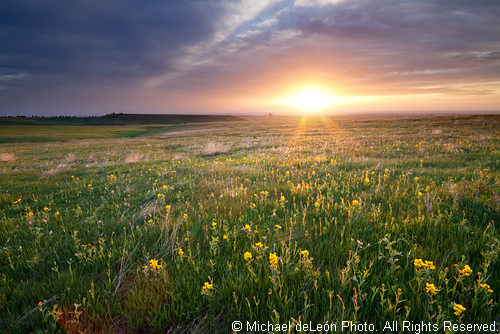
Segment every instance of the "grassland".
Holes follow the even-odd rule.
[[[500,115],[393,119],[289,118],[179,125],[141,124],[119,126],[29,125],[0,125],[0,331],[16,333],[37,332],[98,333],[172,332],[229,333],[232,321],[339,323],[346,320],[371,323],[381,330],[386,321],[424,321],[442,326],[445,320],[461,323],[490,323],[499,318],[500,264],[498,260],[500,217]]]

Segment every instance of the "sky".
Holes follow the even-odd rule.
[[[339,113],[436,111],[441,112],[475,112],[500,110],[500,0],[284,0],[105,0],[1,0],[0,5],[0,115],[103,115],[109,113],[152,113],[235,114],[303,112]]]

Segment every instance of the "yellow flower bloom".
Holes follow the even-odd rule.
[[[438,290],[434,284],[430,283],[426,283],[426,290],[429,294],[434,295],[436,295],[438,291]]]
[[[315,202],[314,205],[315,207],[319,207],[320,205],[320,203],[319,202]]]
[[[419,191],[418,194],[419,197],[424,195],[423,194],[423,193]]]
[[[55,213],[56,216],[60,215],[60,213],[61,212],[57,211]]]
[[[463,305],[455,303],[454,302],[453,310],[455,311],[454,314],[458,316],[459,315],[465,311],[466,309]]]
[[[163,184],[162,189],[167,189],[167,187],[168,186],[164,185]]]
[[[249,260],[252,259],[252,254],[249,252],[245,252],[244,254],[244,258],[245,260]]]
[[[466,264],[462,270],[459,270],[459,273],[460,277],[465,277],[470,276],[473,272],[471,268],[467,265]]]
[[[179,248],[178,253],[179,255],[183,255],[184,253],[183,249],[181,248]]]
[[[426,260],[424,264],[424,265],[427,269],[434,270],[435,268],[435,266],[434,266],[432,261],[428,261]]]
[[[419,180],[419,177],[415,177],[414,180],[417,181]]]
[[[158,260],[154,259],[151,259],[149,262],[151,268],[154,269],[161,269],[162,267],[162,265],[160,264],[158,264]]]
[[[280,225],[276,224],[275,227],[276,229],[280,230],[282,227]]]
[[[34,213],[33,212],[29,212],[28,215],[30,217],[34,215]]]
[[[309,251],[308,250],[304,250],[300,252],[301,255],[307,257],[309,255]]]
[[[46,211],[50,209],[48,207],[44,207],[43,210]]]
[[[261,248],[263,247],[263,244],[260,242],[259,242],[255,244],[256,247]]]
[[[365,183],[369,183],[370,181],[370,180],[367,176],[364,180]]]
[[[205,295],[208,295],[213,288],[213,284],[208,282],[204,282],[204,285],[202,287],[202,291],[201,293]]]
[[[433,261],[427,261],[426,259],[425,263],[422,259],[414,259],[414,263],[415,267],[421,268],[425,268],[430,270],[434,270],[435,268]]]
[[[217,225],[217,224],[214,220],[212,223],[212,227],[216,227]]]
[[[484,283],[485,284],[480,284],[480,287],[487,290],[488,293],[493,293],[493,291],[488,284]]]
[[[353,206],[358,206],[359,205],[359,201],[357,200],[353,200],[352,203]]]
[[[170,211],[171,207],[170,205],[166,205],[166,207],[165,207],[167,211]]]
[[[284,202],[285,201],[285,197],[282,195],[281,194],[280,201]]]
[[[224,233],[223,238],[224,240],[228,240],[230,238],[225,234]]]
[[[271,268],[276,268],[277,266],[278,261],[278,257],[277,257],[276,253],[271,253],[269,256],[269,261]]]
[[[424,266],[424,261],[423,263],[422,259],[414,259],[414,265],[419,268]]]
[[[251,227],[247,224],[245,224],[243,229],[248,232],[252,231],[251,230]]]

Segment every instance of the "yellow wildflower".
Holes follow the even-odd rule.
[[[353,206],[358,206],[359,205],[359,201],[357,200],[353,200],[352,203]]]
[[[415,267],[421,268],[425,268],[430,270],[434,270],[435,268],[433,261],[427,261],[426,259],[425,263],[422,259],[414,259],[414,263]]]
[[[493,293],[493,291],[488,284],[485,283],[481,283],[480,286],[481,288],[486,289],[488,293]]]
[[[50,209],[48,207],[44,207],[43,210],[46,211]]]
[[[261,248],[263,247],[263,244],[260,242],[259,242],[255,244],[256,247]]]
[[[178,253],[178,255],[183,255],[184,253],[183,249],[181,248],[179,248]]]
[[[245,260],[249,260],[252,259],[252,254],[249,252],[245,252],[244,254],[244,258]]]
[[[365,183],[369,183],[370,181],[370,180],[367,176],[364,180]]]
[[[228,240],[230,238],[225,234],[224,233],[223,238],[224,240]]]
[[[245,224],[243,229],[248,232],[252,231],[251,230],[251,227],[247,224]]]
[[[458,316],[459,315],[465,311],[466,309],[463,305],[455,303],[454,302],[453,310],[455,311],[454,314]]]
[[[423,193],[419,191],[418,194],[419,197],[424,195],[423,194]]]
[[[276,229],[280,230],[282,227],[280,225],[276,224],[275,227]]]
[[[270,265],[272,268],[276,268],[277,266],[278,261],[278,257],[277,257],[276,253],[271,253],[269,256],[269,261]]]
[[[163,184],[162,189],[167,189],[167,187],[168,186],[164,185]]]
[[[438,290],[434,284],[430,283],[426,283],[426,290],[429,294],[434,295],[436,295],[438,291]]]
[[[473,272],[471,268],[467,265],[465,265],[463,269],[459,270],[459,273],[460,277],[465,277],[470,276]]]
[[[158,260],[154,259],[151,259],[149,262],[151,268],[154,269],[161,269],[162,267],[162,265],[160,264],[158,264]]]
[[[314,204],[315,207],[319,207],[320,205],[320,203],[316,201]]]
[[[201,293],[205,295],[208,295],[213,288],[213,284],[208,282],[204,282],[204,285],[202,287],[202,291]]]
[[[217,225],[217,224],[214,220],[212,223],[212,227],[216,227]]]
[[[166,205],[166,207],[165,207],[167,211],[170,211],[171,207],[170,205]]]
[[[309,251],[308,250],[304,250],[300,252],[301,255],[307,257],[309,255]]]
[[[419,180],[419,177],[415,177],[414,180],[417,181]]]
[[[434,270],[435,268],[434,263],[433,265],[433,261],[428,261],[426,260],[424,264],[424,265],[427,269]]]
[[[60,213],[61,212],[57,211],[55,213],[56,216],[60,215]]]
[[[285,201],[285,197],[282,195],[281,194],[280,201],[284,202]]]
[[[33,212],[29,212],[28,215],[30,217],[34,215],[34,213]]]

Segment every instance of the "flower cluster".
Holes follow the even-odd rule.
[[[457,315],[457,316],[462,314],[466,309],[463,305],[455,303],[454,302],[453,310],[455,311],[454,314]]]
[[[208,282],[204,282],[204,286],[203,284],[201,294],[205,295],[209,295],[211,291],[212,289],[213,291],[213,284]]]
[[[438,290],[434,284],[430,283],[426,283],[426,290],[429,294],[434,295],[436,295],[438,291]]]
[[[493,291],[488,284],[484,283],[481,283],[480,286],[482,288],[486,290],[487,290],[488,293],[493,293]]]
[[[473,272],[471,268],[467,265],[465,265],[463,269],[459,269],[459,273],[460,277],[465,277],[470,276]]]
[[[149,261],[149,265],[147,265],[143,266],[143,269],[147,270],[149,269],[158,270],[164,267],[158,263],[160,262],[156,259],[152,259]]]
[[[275,268],[277,267],[278,259],[278,255],[277,257],[276,253],[271,253],[269,256],[269,261],[271,268]]]
[[[414,262],[415,267],[420,268],[425,268],[430,270],[434,270],[435,268],[433,261],[424,261],[421,259],[415,259]]]

